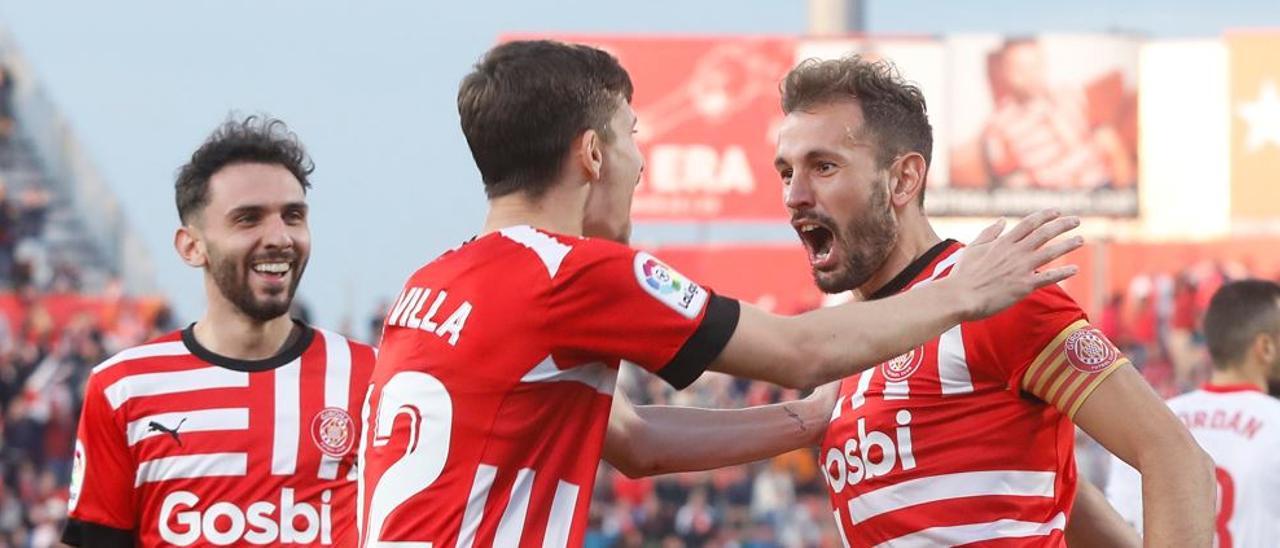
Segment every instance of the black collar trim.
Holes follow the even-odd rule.
[[[957,242],[952,239],[947,239],[940,242],[918,257],[888,283],[882,287],[871,296],[868,300],[875,300],[891,296],[900,292],[916,279],[921,272],[949,247]]]
[[[299,358],[311,344],[315,336],[315,330],[301,321],[293,319],[296,328],[302,330],[296,335],[291,334],[291,341],[287,342],[284,348],[274,356],[259,360],[242,360],[221,355],[213,352],[200,344],[196,339],[193,331],[195,323],[191,324],[181,332],[183,343],[190,352],[200,359],[214,365],[238,371],[251,372],[269,371],[285,365]]]

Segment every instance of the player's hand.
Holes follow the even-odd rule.
[[[1072,216],[1062,216],[1055,210],[1042,210],[1028,216],[1002,236],[1004,221],[998,221],[984,230],[965,250],[953,273],[938,283],[949,282],[960,302],[962,318],[967,321],[988,317],[1012,305],[1038,288],[1065,280],[1078,272],[1078,266],[1069,265],[1043,270],[1038,269],[1083,245],[1083,238],[1076,236],[1065,238],[1058,237],[1079,226],[1079,218]]]

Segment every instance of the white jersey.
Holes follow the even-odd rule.
[[[1215,460],[1218,495],[1215,544],[1220,548],[1275,546],[1280,534],[1280,402],[1252,385],[1208,386],[1168,400],[1169,406],[1188,428],[1199,444]],[[1141,480],[1138,472],[1114,456],[1106,496],[1124,518],[1141,532],[1142,528]]]

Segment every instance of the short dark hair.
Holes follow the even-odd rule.
[[[881,169],[887,169],[898,156],[907,152],[916,152],[922,155],[927,165],[931,164],[932,128],[928,120],[926,103],[922,92],[917,86],[904,80],[895,66],[887,60],[869,60],[858,55],[852,55],[837,59],[808,59],[800,63],[787,74],[782,84],[782,107],[784,114],[844,100],[856,100],[861,108],[864,119],[864,127],[877,146],[876,158]]]
[[[1213,295],[1204,318],[1204,331],[1210,355],[1216,368],[1220,369],[1239,364],[1244,359],[1257,334],[1274,333],[1280,330],[1280,285],[1270,281],[1253,279],[1231,282],[1224,285]]]
[[[314,170],[314,165],[297,137],[282,120],[263,115],[251,115],[241,120],[229,119],[217,128],[192,155],[188,163],[179,168],[175,184],[176,205],[180,219],[186,225],[208,204],[208,184],[213,175],[229,165],[244,163],[258,163],[278,165],[288,170],[301,184],[304,192],[311,187],[308,177]]]
[[[493,198],[522,191],[533,197],[541,196],[548,188],[563,165],[572,142],[585,130],[594,129],[608,142],[614,137],[609,130],[609,121],[616,111],[618,98],[631,102],[633,87],[629,75],[611,54],[589,46],[541,40],[508,42],[489,50],[461,82],[457,100],[462,129],[482,177],[487,196]]]

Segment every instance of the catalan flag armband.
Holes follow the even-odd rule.
[[[1023,377],[1022,389],[1055,406],[1072,419],[1086,398],[1113,372],[1130,361],[1097,329],[1084,320],[1078,320],[1065,328],[1038,354]]]

